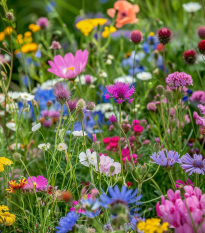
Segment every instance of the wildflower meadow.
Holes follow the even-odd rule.
[[[0,0],[0,229],[0,233],[95,233],[169,233],[205,233],[205,4],[203,0],[134,0]]]

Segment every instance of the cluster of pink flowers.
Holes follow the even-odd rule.
[[[205,126],[205,116],[202,117],[198,115],[198,113],[194,111],[193,114],[194,119],[196,120],[196,124],[201,126]],[[198,107],[200,111],[201,114],[204,115],[205,115],[205,106],[204,106],[200,104],[199,106],[198,104]]]
[[[125,149],[121,149],[123,150],[121,151],[123,159],[122,159],[125,164],[126,162],[126,160],[131,161],[131,158],[130,153],[128,148],[123,148]],[[135,164],[136,162],[137,164],[137,154],[132,154],[132,156]]]
[[[151,102],[147,104],[147,110],[149,110],[155,112],[157,108],[156,103],[152,102]]]
[[[118,104],[122,104],[125,100],[127,100],[131,103],[134,99],[130,99],[130,98],[135,92],[135,90],[133,86],[130,88],[129,86],[131,85],[120,82],[115,82],[117,83],[108,86],[107,84],[106,88],[108,93],[104,95],[106,99],[114,98],[116,99]]]
[[[40,121],[43,125],[45,128],[49,128],[53,125],[55,125],[60,118],[60,113],[58,111],[52,110],[46,110],[42,111],[42,119],[41,117]]]
[[[194,92],[193,92],[190,98],[189,99],[189,100],[195,102],[193,101],[198,102],[202,104],[205,104],[205,92],[203,91],[196,91]]]
[[[168,190],[167,195],[169,200],[165,200],[164,196],[161,196],[161,206],[158,201],[156,206],[157,216],[163,219],[164,222],[167,222],[175,228],[175,233],[184,233],[191,232],[203,233],[205,228],[205,222],[203,216],[205,212],[205,194],[202,195],[202,193],[200,189],[196,187],[194,188],[191,186],[184,186],[185,193],[183,196],[178,189],[175,193],[172,189]],[[197,231],[193,230],[197,228]]]
[[[119,138],[120,137],[116,136],[111,138],[109,137],[103,139],[103,143],[106,145],[106,149],[109,151],[114,151],[112,152],[118,151],[119,147],[118,146]],[[122,137],[121,140],[122,141],[126,140]]]
[[[178,87],[189,86],[189,85],[193,85],[193,81],[191,76],[183,72],[175,72],[173,73],[168,75],[168,77],[166,79],[166,83],[171,87],[174,89]]]

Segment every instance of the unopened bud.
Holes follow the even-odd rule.
[[[14,17],[13,14],[14,13],[9,12],[7,13],[6,14],[6,19],[10,21],[12,21]]]
[[[89,102],[86,107],[86,109],[91,110],[91,111],[94,110],[95,106],[96,105],[92,102]]]
[[[46,107],[51,107],[52,105],[52,101],[48,100],[50,101],[47,101],[46,105],[48,106]]]
[[[164,87],[162,85],[158,85],[156,88],[156,93],[160,95],[160,96],[163,95],[164,91]]]
[[[85,107],[85,101],[83,99],[79,99],[77,103],[76,108],[77,110],[82,109]]]
[[[84,118],[84,114],[82,109],[79,109],[76,114],[77,119],[81,122],[83,122]]]
[[[166,90],[165,92],[165,96],[168,101],[171,102],[173,99],[173,92],[170,90]]]
[[[16,151],[13,155],[14,160],[16,161],[20,161],[21,159],[21,154],[20,154],[17,152]]]
[[[100,150],[100,146],[99,142],[96,141],[92,143],[92,148],[93,150],[98,152]]]
[[[157,60],[159,56],[159,51],[158,50],[154,50],[154,58]]]
[[[156,153],[160,151],[161,147],[160,143],[155,143],[153,147],[154,152],[156,152]]]
[[[87,233],[87,229],[84,225],[80,225],[79,228],[78,232],[81,233]]]
[[[131,173],[132,173],[133,169],[134,169],[132,164],[126,159],[126,170]]]

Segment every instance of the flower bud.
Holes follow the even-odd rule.
[[[132,172],[134,168],[132,164],[126,159],[126,166],[125,166],[127,171],[131,173],[132,173]]]
[[[100,150],[100,146],[99,142],[96,141],[92,143],[92,148],[93,150],[98,152]]]
[[[159,56],[159,51],[158,50],[154,50],[154,58],[157,60]]]
[[[87,227],[86,229],[85,225],[80,225],[79,228],[78,233],[87,233]]]
[[[171,90],[166,90],[165,92],[165,96],[168,101],[171,102],[173,99],[173,94]]]
[[[76,108],[77,110],[82,109],[85,107],[85,102],[82,98],[80,99],[79,99],[76,105]]]
[[[17,152],[16,151],[13,155],[14,160],[16,161],[20,161],[21,159],[21,154],[20,154]]]
[[[82,109],[79,109],[76,113],[77,120],[78,119],[81,123],[84,119],[84,114]]]
[[[158,143],[156,142],[153,147],[154,152],[158,153],[161,149],[161,147],[160,143]]]
[[[162,85],[158,85],[156,88],[156,93],[160,95],[160,96],[163,95],[164,91],[164,87]]]
[[[50,101],[47,101],[46,105],[48,106],[46,107],[51,107],[52,105],[52,101],[48,100]]]
[[[92,102],[89,102],[86,107],[86,109],[91,110],[91,111],[94,110],[95,106],[96,105]]]
[[[139,44],[143,39],[142,33],[138,30],[133,30],[130,35],[130,41],[134,43],[135,44]]]
[[[6,14],[6,19],[10,21],[12,21],[14,17],[13,14],[14,13],[9,12],[7,13]]]
[[[110,169],[110,173],[112,174],[115,170],[115,166],[111,166]]]

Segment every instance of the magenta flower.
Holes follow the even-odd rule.
[[[113,115],[112,114],[109,118],[109,119],[112,124],[116,122],[117,122],[117,120],[115,116]]]
[[[53,88],[53,94],[56,98],[58,102],[62,105],[65,104],[66,101],[68,101],[71,95],[69,91],[67,89],[66,85],[60,82],[58,83],[56,83]]]
[[[66,54],[64,57],[64,59],[62,56],[58,55],[54,57],[54,62],[50,61],[48,61],[49,65],[52,67],[47,70],[50,72],[61,78],[74,80],[77,76],[79,74],[83,71],[87,64],[88,57],[88,53],[89,54],[87,50],[81,51],[83,50],[78,50],[75,55],[75,56],[71,53]]]
[[[30,176],[32,177],[28,177],[27,182],[27,183],[23,189],[30,189],[34,188],[39,191],[39,190],[43,190],[44,188],[44,191],[47,185],[47,179],[42,176],[36,176],[38,177]]]
[[[205,126],[205,117],[203,117],[199,116],[197,112],[194,111],[193,113],[193,117],[196,121],[196,124],[201,126]]]
[[[200,104],[199,103],[198,107],[200,111],[201,114],[204,115],[205,115],[205,106],[204,106]]]
[[[200,103],[205,104],[205,95],[204,91],[196,91],[194,92],[193,92],[190,98],[190,101],[195,101]]]
[[[178,188],[182,185],[185,185],[183,186],[188,185],[192,185],[190,186],[194,187],[194,181],[192,184],[192,181],[188,178],[186,182],[186,179],[184,183],[182,180],[176,180],[175,183],[177,188]]]
[[[76,99],[72,99],[74,100],[68,100],[67,103],[71,112],[73,110],[76,109],[77,103],[78,100]]]
[[[105,94],[105,98],[107,99],[114,98],[116,99],[118,104],[122,104],[125,100],[127,100],[131,103],[134,99],[130,99],[131,95],[133,95],[135,92],[135,90],[133,86],[130,88],[129,85],[121,82],[115,82],[117,83],[108,86],[108,85],[106,86],[107,92],[110,94]]]
[[[38,19],[37,23],[42,29],[46,29],[49,25],[49,22],[47,18],[46,17],[42,17]]]
[[[166,83],[171,87],[174,89],[178,87],[189,86],[189,85],[193,85],[193,81],[191,75],[189,75],[183,72],[175,72],[173,73],[168,75],[168,77],[166,79]]]

